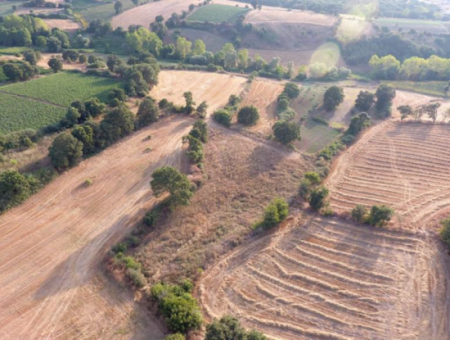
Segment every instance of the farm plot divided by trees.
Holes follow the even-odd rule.
[[[327,181],[327,185],[330,189],[331,205],[334,210],[342,212],[351,210],[358,204],[369,206],[376,204],[385,204],[391,206],[407,222],[411,222],[414,229],[424,227],[423,223],[450,207],[450,176],[448,170],[450,166],[450,154],[447,147],[450,142],[450,129],[449,125],[386,122],[375,127],[368,131],[359,142],[342,155],[335,167],[334,171]]]
[[[93,76],[89,76],[79,73],[64,72],[52,75],[27,82],[19,83],[2,87],[0,91],[4,92],[19,95],[62,106],[69,106],[74,100],[85,100],[93,97],[97,97],[101,100],[105,100],[109,91],[119,86],[119,81],[112,79]]]
[[[199,293],[206,317],[213,319],[229,313],[240,317],[246,327],[258,329],[274,339],[294,340],[303,339],[331,339],[335,340],[356,339],[404,339],[403,335],[408,334],[415,339],[447,339],[444,326],[433,332],[430,328],[434,312],[439,321],[446,311],[445,286],[442,281],[437,287],[428,287],[429,279],[436,273],[429,273],[427,266],[441,273],[445,272],[444,262],[429,258],[422,251],[426,246],[419,236],[412,233],[370,230],[339,221],[316,218],[304,222],[300,216],[295,216],[290,222],[292,228],[268,235],[239,248],[214,266],[204,274]],[[436,305],[429,305],[428,292],[433,289],[436,299]],[[413,277],[415,269],[424,269],[424,276]],[[430,261],[436,261],[435,267]]]

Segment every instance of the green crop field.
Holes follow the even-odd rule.
[[[309,119],[301,128],[301,136],[302,140],[297,144],[298,149],[304,152],[309,153],[315,153],[321,150],[329,144],[333,142],[336,137],[340,135],[340,132],[333,128],[313,121]]]
[[[422,82],[404,81],[386,81],[382,83],[388,84],[399,90],[405,90],[433,96],[445,97],[449,96],[445,89],[449,82],[441,81],[426,81]]]
[[[58,122],[65,114],[67,110],[64,108],[36,101],[31,99],[21,98],[16,96],[3,93],[0,93],[0,101],[1,105],[0,116],[0,132],[5,134],[11,132],[31,128],[37,130],[51,124]]]
[[[31,49],[28,47],[0,47],[0,55],[15,55]]]
[[[13,13],[12,6],[14,5],[18,6],[22,4],[24,2],[22,1],[7,1],[5,2],[1,2],[0,5],[0,16],[8,15]]]
[[[76,100],[86,100],[93,97],[96,97],[105,102],[107,95],[113,88],[119,87],[120,83],[115,79],[90,76],[79,73],[66,72],[62,72],[57,74],[51,75],[26,82],[23,82],[5,86],[1,88],[1,91],[37,99],[66,107]]]
[[[249,10],[248,8],[229,6],[227,5],[211,4],[209,5],[203,6],[196,10],[193,14],[188,17],[187,21],[196,21],[203,22],[207,21],[217,23],[226,22],[230,23],[234,23],[240,15],[245,15]]]
[[[105,21],[109,21],[115,15],[115,11],[114,7],[115,1],[111,1],[107,3],[87,1],[83,0],[76,0],[72,3],[75,12],[79,13],[85,20],[89,22],[97,19],[101,19]],[[135,7],[131,0],[126,0],[122,1],[123,6],[123,11],[125,11]]]

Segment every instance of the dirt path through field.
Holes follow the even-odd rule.
[[[0,311],[0,331],[2,339],[106,339],[118,338],[129,339],[162,339],[163,332],[152,318],[134,304],[132,298],[121,290],[105,286],[105,279],[99,272],[101,260],[112,244],[116,242],[138,221],[154,202],[149,184],[153,170],[163,165],[183,166],[181,137],[187,133],[193,121],[184,117],[173,117],[159,122],[134,134],[96,156],[84,161],[78,166],[64,174],[23,204],[0,217]],[[87,188],[84,184],[86,179],[91,179],[94,183]],[[152,135],[152,140],[144,141],[147,135]],[[151,148],[152,152],[145,152],[146,148]]]

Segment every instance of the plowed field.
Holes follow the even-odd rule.
[[[351,209],[357,204],[361,204],[369,206],[375,204],[386,204],[394,208],[397,213],[411,222],[424,222],[435,215],[450,207],[450,175],[448,171],[450,164],[450,154],[447,147],[450,141],[450,126],[437,124],[426,124],[387,122],[373,128],[363,135],[362,139],[348,150],[338,159],[334,170],[327,183],[331,191],[331,206],[338,211],[347,211]],[[413,225],[419,229],[423,224]]]
[[[205,273],[198,293],[207,317],[212,318],[228,314],[237,316],[246,326],[258,329],[274,339],[445,339],[449,339],[447,315],[448,307],[446,299],[447,289],[444,279],[447,275],[445,264],[439,251],[430,251],[435,245],[412,233],[384,231],[358,227],[341,222],[316,218],[305,221],[299,215],[288,222],[278,233],[266,236],[241,247],[222,260]]]

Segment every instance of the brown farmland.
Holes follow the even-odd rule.
[[[161,15],[167,20],[174,13],[181,14],[182,10],[187,11],[190,4],[197,4],[201,2],[200,0],[195,0],[187,2],[184,0],[165,0],[163,1],[151,1],[146,4],[133,8],[114,17],[111,22],[113,28],[121,27],[127,30],[130,25],[141,25],[146,28],[148,28],[150,24],[155,21],[155,17]]]
[[[334,170],[327,181],[331,194],[331,204],[334,209],[341,212],[348,211],[358,204],[369,206],[376,204],[386,204],[392,207],[401,216],[401,220],[414,223],[409,227],[418,228],[423,228],[426,221],[449,208],[450,204],[450,176],[448,170],[450,163],[450,156],[447,146],[450,141],[450,126],[437,124],[417,123],[386,122],[372,128],[364,134],[358,143],[351,147],[337,160]]]
[[[164,71],[160,73],[158,86],[152,91],[151,95],[159,100],[165,98],[173,102],[178,105],[182,105],[186,102],[182,94],[187,91],[192,91],[194,101],[198,104],[203,100],[207,101],[209,114],[226,104],[230,95],[233,94],[239,95],[247,79],[243,77],[231,75],[223,74],[201,72],[183,71]]]
[[[238,317],[247,327],[257,329],[274,339],[334,339],[449,339],[447,289],[445,279],[448,275],[443,254],[432,249],[437,245],[421,236],[405,232],[381,231],[352,225],[342,222],[317,218],[304,220],[299,214],[292,218],[275,234],[270,234],[237,249],[208,270],[203,277],[198,293],[207,318],[213,318],[228,314]]]

